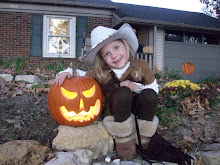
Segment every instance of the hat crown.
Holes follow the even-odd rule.
[[[96,27],[93,31],[92,29],[91,36],[91,44],[92,48],[99,44],[100,43],[104,40],[111,36],[112,35],[118,31],[114,29],[101,26]]]

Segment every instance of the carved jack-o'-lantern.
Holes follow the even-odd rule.
[[[78,126],[85,126],[90,124],[98,118],[101,113],[102,108],[103,98],[101,88],[97,82],[97,81],[89,77],[84,76],[82,77],[77,77],[69,79],[65,79],[64,83],[60,86],[53,84],[49,90],[48,99],[48,103],[50,112],[53,118],[59,123],[63,125]]]

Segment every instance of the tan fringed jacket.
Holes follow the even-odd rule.
[[[123,75],[121,79],[118,79],[120,83],[121,82],[127,80],[131,80],[129,81],[140,83],[144,85],[148,85],[154,82],[155,78],[153,73],[149,66],[144,60],[136,59],[130,64],[130,66],[129,67]],[[112,78],[111,74],[109,73],[106,80],[99,80],[96,76],[94,70],[93,70],[86,72],[86,76],[92,77],[97,80],[102,88],[103,94],[105,99],[105,103],[104,107],[105,111],[104,116],[109,115],[111,114],[109,110],[109,99],[112,93],[119,87]],[[115,76],[116,78],[118,77],[116,76]]]

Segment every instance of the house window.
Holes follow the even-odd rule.
[[[183,42],[183,32],[179,31],[170,30],[166,30],[165,33],[165,40],[168,41]]]
[[[220,45],[220,36],[216,35],[206,34],[204,36],[204,42],[205,44],[209,44]]]
[[[200,43],[201,45],[202,41],[202,34],[198,33],[186,32],[185,35],[185,42],[190,43]]]
[[[75,53],[76,27],[76,18],[74,17],[53,16],[51,15],[44,15],[43,30],[43,57],[51,57],[74,58],[76,57]]]

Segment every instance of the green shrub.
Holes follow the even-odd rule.
[[[19,57],[15,58],[17,59],[13,58],[13,63],[12,67],[14,68],[16,74],[17,74],[22,70],[27,67],[27,62],[25,57]]]
[[[18,58],[11,57],[13,58],[9,58],[7,59],[1,60],[0,65],[2,68],[7,69],[12,69],[16,72],[14,73],[17,74],[24,69],[28,67],[28,65],[27,61],[25,57],[16,57]]]
[[[175,71],[174,69],[170,70],[169,69],[167,66],[164,68],[164,72],[163,76],[165,80],[171,80],[175,79],[178,80],[183,79],[182,73],[181,75],[179,72],[180,71]]]
[[[57,58],[57,59],[50,64],[47,64],[46,67],[47,70],[52,71],[56,74],[59,73],[59,72],[64,70],[64,59]]]
[[[197,93],[196,93],[199,97],[200,98],[200,102],[203,104],[207,104],[208,103],[210,107],[210,108],[214,108],[216,106],[220,103],[220,85],[218,84],[202,84],[202,86],[201,90],[197,91]]]
[[[192,83],[188,80],[173,80],[173,81],[165,83],[163,88],[160,89],[159,98],[159,104],[157,110],[157,114],[159,117],[160,121],[166,124],[169,122],[181,122],[182,124],[180,114],[182,107],[181,101],[184,100],[185,97],[190,97],[196,93],[196,91],[200,90],[201,88],[196,84]],[[179,116],[177,117],[172,117],[174,116]]]

